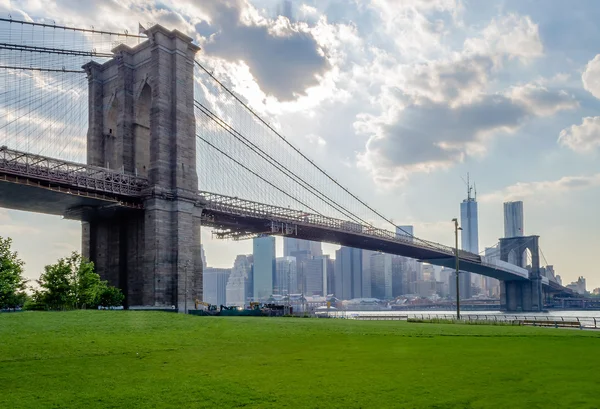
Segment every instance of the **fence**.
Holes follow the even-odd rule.
[[[532,322],[565,323],[576,322],[583,328],[600,328],[600,317],[551,316],[547,315],[525,315],[503,314],[461,314],[460,320],[469,322],[478,321],[503,322],[525,321]],[[411,319],[434,320],[456,320],[456,314],[415,314],[408,313],[396,314],[392,313],[382,314],[374,314],[371,312],[332,311],[334,312],[322,312],[318,313],[321,317],[326,316],[330,318],[339,318],[365,320],[402,320]]]

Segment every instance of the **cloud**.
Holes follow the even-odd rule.
[[[514,102],[522,105],[528,109],[530,113],[539,116],[549,116],[563,110],[572,110],[579,107],[578,101],[570,94],[563,90],[552,90],[538,84],[533,83],[525,85],[513,87],[509,93],[510,97]]]
[[[595,97],[600,99],[600,54],[597,54],[592,60],[588,62],[582,75],[583,87]]]
[[[425,60],[439,56],[445,52],[441,40],[448,31],[446,27],[448,21],[457,21],[462,10],[461,1],[457,0],[359,0],[358,4],[365,4],[365,8],[373,12],[378,18],[376,24],[383,35],[394,47],[400,58],[405,61],[414,61]]]
[[[322,146],[326,145],[326,141],[320,136],[315,134],[310,134],[306,135],[306,138],[310,144]]]
[[[486,203],[494,203],[513,200],[521,200],[532,197],[563,194],[571,191],[578,190],[600,186],[600,173],[589,176],[566,176],[556,180],[550,181],[528,182],[520,182],[498,191],[479,196],[480,201]]]
[[[562,130],[559,135],[558,143],[569,148],[578,153],[591,153],[600,147],[600,116],[595,117],[585,117],[580,125],[573,125]]]
[[[505,94],[482,94],[470,102],[455,106],[443,101],[438,102],[426,99],[406,104],[407,97],[403,94],[398,94],[398,107],[395,116],[389,117],[364,116],[355,123],[356,130],[370,136],[365,151],[359,155],[359,165],[371,172],[376,183],[391,186],[406,181],[411,172],[429,172],[439,169],[444,169],[462,161],[468,156],[478,156],[486,153],[488,139],[496,135],[513,133],[528,119],[532,117],[550,115],[565,109],[572,109],[578,106],[576,101],[564,91],[554,91],[532,84],[523,86],[514,88]]]
[[[404,81],[400,86],[409,97],[416,103],[425,100],[437,102],[446,102],[453,106],[474,100],[478,98],[487,85],[490,71],[494,63],[488,56],[482,55],[457,55],[454,59],[437,61],[404,67]]]
[[[256,16],[255,10],[244,1],[207,2],[211,18],[209,25],[214,31],[202,44],[207,55],[221,58],[230,61],[243,61],[249,68],[253,76],[266,94],[275,96],[278,100],[290,100],[303,93],[306,89],[319,83],[319,79],[330,67],[329,62],[307,24],[294,23],[281,16],[273,20]]]
[[[481,36],[465,40],[465,51],[472,53],[487,54],[517,58],[524,62],[528,62],[532,59],[543,55],[543,46],[540,38],[538,25],[532,22],[531,18],[527,16],[521,16],[514,14],[510,14],[502,17],[493,19],[491,23],[483,30]]]
[[[360,159],[361,165],[371,171],[376,182],[386,185],[404,181],[410,172],[426,172],[441,168],[446,168],[457,162],[462,161],[466,155],[485,152],[485,139],[495,132],[513,132],[528,114],[525,108],[512,103],[510,99],[500,95],[490,95],[473,104],[467,104],[454,108],[444,103],[431,102],[418,105],[410,105],[400,112],[398,118],[390,123],[380,123],[376,125],[375,134],[369,140],[365,154]]]
[[[381,115],[360,115],[354,125],[357,133],[367,136],[368,140],[365,150],[357,155],[359,166],[369,171],[377,184],[390,187],[406,181],[411,173],[446,169],[470,156],[480,156],[486,153],[489,140],[494,136],[513,134],[526,120],[577,108],[579,104],[572,95],[562,90],[543,85],[539,82],[498,89],[493,77],[502,69],[504,60],[516,59],[526,63],[543,54],[538,28],[528,17],[509,15],[493,20],[478,36],[465,40],[463,50],[437,60],[402,66],[395,85],[387,83],[379,99],[382,109]]]
[[[157,2],[142,0],[73,2],[66,0],[58,0],[50,2],[15,2],[14,7],[21,6],[24,18],[40,20],[38,16],[44,16],[41,20],[80,27],[93,27],[120,32],[127,30],[131,33],[137,33],[139,21],[145,26],[157,23],[172,29],[178,29],[199,41],[206,55],[232,62],[244,62],[264,92],[281,100],[292,100],[308,88],[320,84],[320,79],[330,68],[330,63],[323,48],[317,41],[313,32],[314,27],[306,23],[292,22],[287,17],[267,18],[247,0],[206,0],[199,2],[188,0]]]

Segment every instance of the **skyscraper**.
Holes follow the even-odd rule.
[[[331,257],[327,257],[327,291],[328,295],[333,294],[335,294],[335,260],[330,258]]]
[[[305,260],[303,263],[303,276],[304,280],[303,285],[303,293],[308,296],[317,295],[323,296],[327,295],[327,264],[328,256],[320,256],[309,260]]]
[[[504,202],[504,237],[507,238],[512,237],[523,236],[524,234],[523,201],[516,201],[512,202]]]
[[[462,234],[461,235],[461,246],[463,250],[468,251],[475,254],[479,254],[478,245],[478,220],[476,196],[471,195],[473,188],[467,181],[468,189],[468,194],[466,199],[460,204]],[[471,272],[461,272],[459,277],[460,283],[460,292],[461,298],[471,298]]]
[[[394,255],[392,258],[392,297],[395,298],[404,294],[408,294],[407,287],[408,270],[407,265],[408,258]]]
[[[392,257],[390,254],[380,253],[371,254],[370,260],[371,268],[371,278],[372,286],[371,297],[383,300],[388,299],[392,299]]]
[[[346,300],[362,297],[362,250],[349,247],[342,247],[336,251],[335,270],[335,296],[340,299]]]
[[[234,265],[228,279],[226,289],[226,305],[231,306],[239,306],[243,307],[252,295],[252,279],[251,275],[252,271],[252,255],[238,255],[234,261]]]
[[[207,267],[205,253],[203,245],[201,243],[200,247],[201,257],[202,267],[203,271]]]
[[[203,273],[203,301],[215,305],[226,305],[226,290],[228,279],[232,269],[214,268],[207,267]]]
[[[273,288],[273,294],[285,295],[290,294],[294,294],[298,292],[297,268],[296,257],[280,257],[276,259],[276,270]]]
[[[310,256],[317,257],[323,255],[322,250],[322,246],[320,242],[317,242],[293,238],[294,237],[283,237],[284,253],[284,257],[291,256],[297,256],[296,252],[307,252]]]
[[[269,236],[264,236],[253,239],[253,258],[254,262],[253,269],[253,297],[255,301],[260,301],[268,299],[273,293],[273,281],[275,273],[275,237]]]
[[[371,261],[371,256],[378,253],[370,250],[362,250],[362,275],[361,298],[372,298],[372,284]]]
[[[421,264],[417,260],[405,257],[399,256],[402,259],[393,262],[394,276],[403,276],[403,283],[401,284],[394,282],[395,291],[402,291],[401,294],[396,293],[395,297],[402,294],[411,294],[416,292],[416,282],[422,280]],[[414,226],[410,225],[396,226],[396,235],[405,238],[410,242],[414,242]]]
[[[489,296],[499,296],[500,292],[500,282],[496,279],[489,277],[485,277],[484,280],[485,284],[484,288],[485,290],[485,294]],[[485,247],[485,257],[492,261],[500,260],[500,251],[499,247]]]
[[[396,226],[396,232],[397,236],[403,236],[407,237],[411,241],[413,240],[412,237],[414,234],[414,230],[412,225],[405,225],[401,226]]]

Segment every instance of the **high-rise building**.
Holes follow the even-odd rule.
[[[393,279],[393,293],[394,297],[405,294],[412,294],[416,293],[416,282],[422,279],[421,264],[416,261],[415,259],[399,256],[399,259],[393,259],[392,264],[393,275],[399,279]],[[414,241],[414,226],[410,225],[402,225],[396,227],[396,235],[400,237],[406,237],[410,242]],[[401,283],[397,281],[401,279]]]
[[[584,277],[580,276],[577,281],[571,283],[565,286],[568,288],[578,293],[578,294],[585,295],[586,293],[586,281]]]
[[[513,202],[504,202],[504,238],[523,236],[524,234],[523,201],[515,201]]]
[[[328,295],[333,294],[335,294],[335,260],[330,258],[331,257],[327,257],[327,291]]]
[[[462,234],[461,235],[461,246],[463,250],[476,254],[479,254],[478,245],[478,215],[476,197],[476,191],[474,196],[471,195],[473,188],[467,181],[468,193],[467,198],[462,202],[460,206]],[[467,272],[461,271],[459,278],[460,288],[460,297],[466,299],[472,296],[471,288],[472,284],[471,273]]]
[[[419,281],[417,284],[415,293],[424,298],[430,297],[437,293],[437,284],[435,280],[422,280],[424,281]]]
[[[268,299],[273,293],[273,281],[275,273],[275,237],[269,236],[264,236],[253,239],[253,258],[254,262],[253,267],[253,297],[255,301],[263,301]]]
[[[421,267],[422,277],[423,275],[422,280],[425,281],[436,281],[435,276],[435,270],[433,265],[429,264],[423,264]]]
[[[408,293],[407,288],[407,279],[408,275],[407,273],[406,262],[407,258],[405,257],[393,255],[392,258],[392,297],[395,298]]]
[[[298,239],[291,237],[283,237],[284,257],[288,256],[292,256],[297,257],[297,252],[307,252],[308,255],[315,257],[322,256],[322,244],[319,242],[310,241],[306,240]]]
[[[371,266],[371,297],[383,300],[392,299],[392,257],[390,254],[380,253],[371,254],[370,260]]]
[[[203,245],[201,243],[200,247],[201,257],[202,266],[203,272],[205,268],[206,269],[207,266],[206,261],[205,253]]]
[[[297,293],[298,291],[297,269],[296,258],[288,256],[284,257],[276,258],[276,262],[275,275],[273,287],[273,294],[284,295]]]
[[[203,301],[215,305],[226,305],[226,290],[228,279],[232,269],[214,268],[207,267],[203,273]]]
[[[330,256],[319,256],[312,259],[303,261],[303,276],[304,280],[303,285],[303,294],[310,296],[318,295],[323,296],[327,296],[327,262]]]
[[[484,286],[482,289],[485,294],[489,296],[499,296],[500,292],[500,284],[499,280],[489,277],[484,277]],[[496,261],[500,260],[500,251],[499,247],[485,247],[485,257],[492,261]]]
[[[362,297],[362,250],[349,247],[342,247],[336,251],[335,270],[335,296],[340,299],[345,300]]]
[[[226,291],[226,305],[231,306],[238,306],[242,307],[247,304],[247,303],[252,296],[253,287],[252,286],[252,255],[238,255],[235,260],[231,273],[227,282]]]
[[[414,229],[412,225],[405,225],[401,226],[396,226],[396,235],[399,236],[403,236],[408,237],[410,241],[413,241]]]
[[[417,260],[410,258],[404,257],[404,266],[406,279],[405,294],[416,294],[416,282],[423,280],[422,267],[422,263],[417,262]]]
[[[371,256],[378,253],[370,250],[362,250],[362,273],[361,298],[372,298],[372,283]]]

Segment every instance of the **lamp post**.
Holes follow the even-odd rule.
[[[456,296],[457,316],[457,320],[460,320],[460,300],[459,279],[459,263],[458,240],[458,231],[463,229],[459,227],[457,218],[452,219],[455,226],[455,255],[456,277]]]
[[[187,269],[188,271],[189,260],[186,260],[184,266],[184,275],[185,279],[184,288],[185,293],[184,300],[184,313],[187,314],[188,312],[187,304],[188,292],[187,286],[188,282]]]

